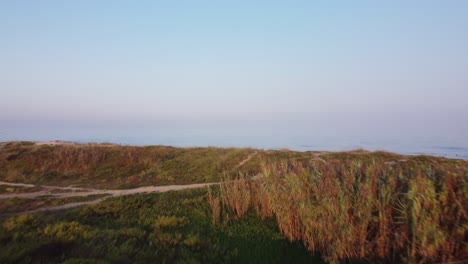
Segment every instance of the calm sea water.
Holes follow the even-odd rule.
[[[107,142],[128,145],[166,145],[182,147],[210,146],[223,147],[250,147],[264,149],[279,149],[283,148],[300,151],[330,151],[351,150],[360,148],[372,151],[382,150],[409,155],[418,155],[422,154],[462,159],[468,159],[468,138],[460,138],[425,136],[378,136],[380,137],[358,134],[350,135],[346,133],[321,133],[305,132],[299,129],[294,130],[264,129],[258,130],[246,128],[242,129],[212,129],[138,128],[107,128],[103,129],[89,128],[43,128],[25,127],[12,129],[0,129],[0,141],[26,140],[35,141],[45,141],[56,140],[73,141],[82,143],[95,142]]]

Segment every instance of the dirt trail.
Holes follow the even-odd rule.
[[[96,204],[110,197],[104,197],[95,200],[80,202],[70,203],[58,206],[44,207],[32,210],[25,211],[8,214],[5,215],[12,216],[26,214],[31,214],[40,212],[53,211],[68,209],[82,206],[87,205],[91,205]]]
[[[0,185],[14,186],[17,187],[35,187],[37,186],[32,184],[16,183],[11,183],[0,181]]]
[[[12,183],[0,181],[0,185],[4,185],[9,186],[30,188],[34,187],[37,188],[41,188],[42,190],[34,192],[4,194],[0,194],[0,200],[4,199],[15,198],[20,198],[33,199],[42,196],[51,196],[57,198],[77,197],[82,196],[86,196],[96,194],[105,194],[105,190],[91,189],[87,188],[75,187],[62,187],[58,186],[38,185],[19,183]],[[61,191],[63,192],[56,192]]]
[[[16,215],[49,211],[53,211],[72,208],[87,205],[96,204],[111,197],[116,197],[137,194],[161,192],[185,190],[190,189],[201,188],[219,184],[220,183],[205,183],[197,184],[179,185],[157,186],[149,186],[131,189],[115,190],[109,190],[89,189],[70,187],[42,186],[37,186],[28,184],[10,183],[0,181],[0,185],[20,186],[27,187],[43,187],[45,190],[29,193],[5,194],[0,194],[0,199],[17,198],[21,198],[34,199],[45,195],[57,198],[84,197],[92,195],[109,195],[95,200],[80,202],[70,203],[58,206],[45,207],[27,211],[17,212],[9,215]],[[50,193],[54,189],[63,189],[66,188],[71,189],[71,192],[61,193]],[[80,190],[80,192],[76,192],[76,188]]]
[[[252,153],[247,157],[247,158],[243,160],[235,167],[234,166],[234,170],[237,169],[243,165],[259,153],[256,151]]]
[[[56,198],[83,197],[93,195],[101,195],[120,196],[137,194],[144,193],[162,192],[182,190],[190,189],[207,187],[207,186],[219,184],[220,183],[202,183],[198,184],[178,185],[156,186],[148,186],[130,189],[114,190],[90,189],[79,188],[80,192],[76,192],[75,187],[70,191],[72,192],[56,193],[51,192],[55,189],[63,189],[69,187],[42,186],[38,185],[38,186],[33,185],[31,186],[44,188],[45,189],[37,192],[23,193],[0,194],[0,200],[4,199],[15,198],[19,198],[34,199],[43,196],[50,196]],[[2,182],[0,180],[0,185],[13,185],[12,183]]]
[[[153,186],[148,186],[130,189],[114,190],[108,190],[87,188],[75,187],[66,187],[28,184],[22,183],[13,183],[0,181],[0,185],[31,188],[32,187],[40,187],[42,190],[34,192],[22,193],[0,194],[0,200],[5,199],[17,198],[30,199],[34,199],[43,196],[47,196],[59,199],[63,198],[80,197],[86,197],[92,195],[108,195],[108,196],[89,201],[70,203],[58,206],[43,207],[37,209],[13,213],[7,215],[16,215],[41,212],[67,209],[87,205],[96,204],[111,197],[115,197],[138,194],[160,192],[175,191],[207,187],[213,185],[218,185],[221,183],[205,183],[181,185]],[[236,169],[243,165],[256,155],[257,155],[257,151],[255,151],[239,163],[235,168]],[[259,175],[252,178],[256,179]],[[57,192],[57,190],[62,191],[64,192]]]

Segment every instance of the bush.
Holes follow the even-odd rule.
[[[5,220],[3,224],[3,228],[7,231],[12,232],[12,231],[29,230],[35,228],[38,224],[34,217],[32,215],[26,214],[27,215],[23,215],[16,217],[12,217]]]
[[[90,238],[91,234],[88,228],[75,221],[71,222],[63,222],[55,224],[47,225],[44,229],[43,233],[47,236],[55,240],[64,241],[74,241],[82,239]]]
[[[157,218],[154,224],[154,227],[157,229],[176,228],[183,228],[187,222],[187,219],[183,217],[181,218],[174,216],[161,216]]]

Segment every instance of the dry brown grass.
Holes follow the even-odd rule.
[[[218,182],[224,172],[229,173],[239,170],[249,173],[259,172],[260,167],[255,157],[240,166],[239,165],[256,150],[231,148],[226,149],[218,148],[178,148],[163,146],[142,147],[94,144],[37,145],[33,143],[10,142],[6,144],[0,152],[0,180],[11,182],[16,182],[64,186],[73,185],[109,188],[127,188],[148,185],[161,185]]]
[[[468,189],[467,185],[468,173],[468,161],[428,157],[402,157],[394,154],[382,152],[372,153],[361,151],[349,153],[328,153],[320,156],[319,160],[310,155],[279,151],[278,153],[270,152],[263,156],[263,176],[256,180],[248,180],[248,177],[236,177],[222,186],[222,201],[226,207],[226,212],[233,212],[237,218],[244,216],[249,209],[253,209],[262,217],[275,217],[282,233],[291,241],[302,241],[311,252],[320,252],[325,260],[331,263],[347,260],[419,263],[460,261],[468,258],[466,243],[468,235]]]

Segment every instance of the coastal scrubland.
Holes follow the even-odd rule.
[[[204,148],[178,148],[163,146],[140,147],[105,144],[36,144],[32,142],[7,142],[0,145],[0,181],[32,184],[24,187],[2,187],[0,194],[35,192],[41,185],[76,186],[109,189],[131,188],[140,186],[203,183],[221,183],[198,189],[134,195],[110,198],[96,204],[65,210],[32,214],[20,214],[20,209],[93,199],[91,197],[56,199],[46,196],[31,200],[14,198],[4,199],[0,206],[0,263],[54,262],[79,263],[268,263],[338,263],[431,263],[462,262],[468,259],[467,241],[468,235],[468,161],[425,156],[405,156],[384,152],[369,152],[362,150],[346,152],[297,152],[286,150],[272,150]],[[15,211],[15,216],[7,215]]]
[[[252,213],[240,221],[231,221],[225,225],[213,226],[211,220],[211,212],[206,200],[206,190],[186,190],[159,194],[137,195],[110,199],[98,204],[54,213],[16,216],[3,219],[0,229],[0,263],[7,263],[220,263],[259,262],[268,263],[319,263],[320,259],[310,255],[299,243],[291,244],[280,234],[273,219],[263,222]]]
[[[71,185],[86,187],[98,187],[111,189],[155,185],[184,184],[210,182],[219,182],[224,174],[230,174],[237,173],[239,163],[256,151],[252,149],[232,148],[178,148],[166,146],[150,146],[146,147],[126,146],[107,144],[36,144],[32,142],[10,142],[4,144],[0,152],[0,180],[11,182],[66,186]],[[250,174],[260,172],[260,167],[255,162],[256,156],[250,162],[241,167],[243,171]]]
[[[464,161],[421,156],[417,157],[402,157],[398,155],[383,152],[369,153],[360,151],[352,153],[332,153],[314,158],[295,156],[289,153],[263,161],[263,174],[252,182],[247,175],[241,173],[238,177],[226,179],[218,196],[209,196],[215,222],[219,222],[225,212],[241,219],[253,209],[261,219],[274,218],[283,235],[291,241],[301,241],[310,252],[320,253],[324,260],[333,263],[345,261],[391,263],[449,263],[459,261],[467,261],[468,209],[468,163]]]

